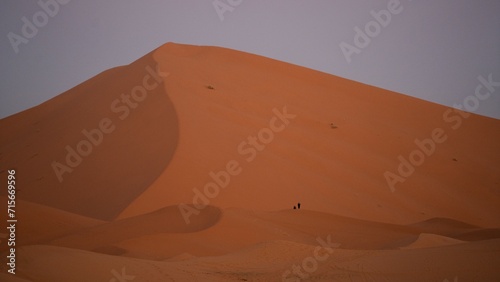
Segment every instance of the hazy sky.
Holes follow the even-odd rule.
[[[332,74],[450,106],[468,101],[470,109],[479,114],[500,118],[500,86],[488,86],[494,90],[489,98],[480,100],[472,96],[480,83],[478,76],[500,82],[500,0],[446,0],[436,1],[386,0],[272,0],[56,0],[2,0],[0,6],[1,32],[0,118],[10,115],[43,102],[109,68],[130,63],[166,42],[221,46],[249,52],[304,66]],[[488,88],[483,86],[479,91],[484,96]]]

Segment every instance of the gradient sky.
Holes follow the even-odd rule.
[[[486,78],[491,74],[494,81],[500,81],[500,0],[456,0],[422,1],[400,0],[397,14],[392,14],[390,22],[371,38],[370,43],[352,56],[349,64],[340,47],[341,42],[354,46],[355,26],[362,29],[374,19],[370,11],[388,10],[388,4],[398,0],[310,0],[216,0],[232,9],[218,15],[212,0],[60,0],[59,10],[43,24],[43,10],[35,0],[2,0],[0,6],[1,32],[0,119],[43,102],[109,68],[130,63],[166,42],[221,46],[257,54],[296,64],[449,106],[462,103],[467,96],[474,95],[479,74]],[[9,39],[9,32],[23,37],[23,16],[33,23],[33,15],[38,15],[38,33],[20,45],[16,54]],[[500,119],[500,86],[488,99],[480,102],[476,113]],[[56,0],[39,0],[44,3]]]

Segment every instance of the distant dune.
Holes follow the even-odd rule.
[[[118,277],[136,281],[381,281],[462,281],[500,281],[500,223],[500,184],[500,121],[447,108],[443,106],[287,63],[225,48],[167,43],[129,65],[108,70],[38,106],[0,120],[0,176],[5,180],[8,169],[17,169],[17,276],[6,276],[6,264],[1,264],[1,281],[121,281]],[[1,256],[7,255],[6,234],[1,233]],[[7,189],[1,189],[0,200],[7,203]]]
[[[408,249],[427,248],[444,246],[457,244],[464,243],[464,242],[459,240],[433,234],[429,234],[423,233],[418,238],[418,239],[411,244],[400,249]]]

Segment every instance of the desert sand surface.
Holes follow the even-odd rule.
[[[393,92],[290,64],[226,48],[167,43],[129,65],[108,70],[38,106],[0,120],[0,176],[6,183],[8,170],[16,169],[16,274],[9,274],[6,257],[9,253],[6,212],[1,213],[1,281],[477,281],[500,281],[500,121],[456,110]],[[2,207],[8,202],[7,189],[1,189],[0,197]],[[388,181],[387,174],[400,175],[397,182]]]

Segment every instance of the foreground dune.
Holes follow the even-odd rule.
[[[32,281],[109,281],[116,277],[127,277],[135,281],[293,281],[299,278],[316,281],[443,281],[447,278],[460,277],[460,281],[496,281],[500,274],[497,266],[500,261],[500,239],[487,240],[463,241],[435,234],[421,233],[431,225],[442,234],[458,234],[480,230],[475,226],[445,219],[435,219],[409,225],[399,225],[373,222],[307,210],[289,210],[273,212],[251,211],[240,209],[221,209],[209,206],[189,225],[184,224],[180,211],[175,207],[167,207],[154,212],[116,221],[83,227],[65,236],[58,236],[51,240],[44,240],[43,245],[29,245],[18,248],[17,256],[21,259],[16,277]]]
[[[302,265],[304,260],[313,256],[316,247],[287,241],[272,241],[256,245],[251,248],[225,256],[207,257],[171,262],[162,262],[118,257],[65,248],[48,246],[29,246],[20,249],[20,255],[28,260],[24,265],[22,276],[35,281],[111,281],[117,273],[128,280],[141,281],[279,281],[284,278],[294,281],[289,273],[293,271],[293,266]],[[307,271],[307,267],[301,271],[302,278],[314,281],[444,281],[458,277],[460,281],[497,281],[500,274],[498,267],[498,252],[500,252],[500,240],[455,245],[439,248],[429,248],[400,251],[388,250],[353,250],[335,249],[330,253],[326,252],[321,254],[323,261],[317,262],[315,269],[310,275]],[[461,269],[456,265],[467,266]],[[43,260],[34,259],[44,256]]]
[[[496,266],[500,263],[500,121],[464,112],[301,67],[234,50],[168,43],[127,66],[111,69],[36,107],[0,120],[0,174],[4,180],[9,169],[16,169],[17,276],[5,276],[6,265],[2,264],[1,281],[301,281],[455,281],[499,281],[500,273]],[[0,233],[2,257],[8,250],[5,241],[7,234]],[[6,189],[0,191],[0,201],[7,202]]]

